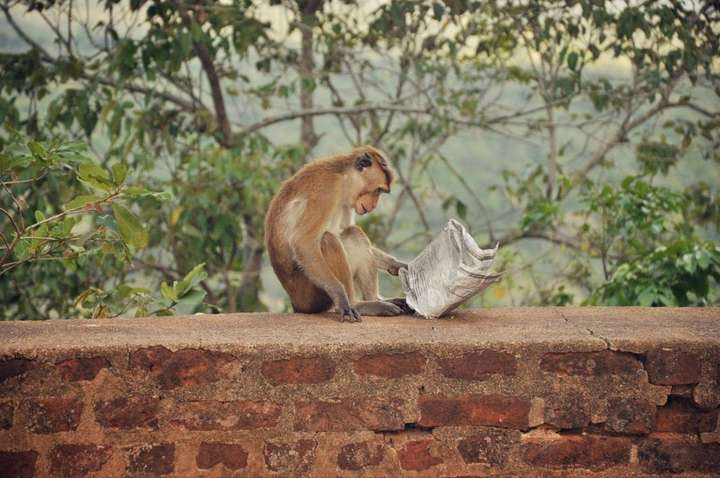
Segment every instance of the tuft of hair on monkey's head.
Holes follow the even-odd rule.
[[[381,152],[370,146],[364,146],[366,147],[358,148],[362,150],[354,157],[353,164],[356,169],[361,172],[368,168],[372,167],[374,162],[384,174],[386,178],[388,189],[394,180],[394,173],[384,156]]]

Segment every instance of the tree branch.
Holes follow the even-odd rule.
[[[194,113],[207,108],[203,106],[199,107],[191,102],[188,101],[171,93],[159,91],[132,83],[128,82],[119,82],[110,80],[106,78],[94,75],[89,75],[84,71],[79,75],[79,79],[81,79],[124,90],[130,92],[143,94],[149,96],[154,96],[173,103],[187,112]],[[32,48],[40,52],[41,60],[52,65],[57,65],[61,60],[51,55],[20,28],[10,13],[8,5],[0,5],[0,6],[8,22],[16,33]]]
[[[9,6],[5,4],[1,4],[0,6],[8,22],[19,36],[29,45],[34,49],[40,52],[42,57],[43,56],[46,58],[52,58],[47,51],[26,34],[19,26],[15,21],[9,11]]]
[[[332,107],[290,112],[276,116],[266,118],[252,125],[245,127],[238,131],[238,134],[243,135],[252,133],[271,125],[290,120],[299,119],[308,116],[335,115],[350,115],[372,111],[394,111],[408,113],[431,114],[431,112],[421,108],[415,108],[395,105],[367,104],[349,107]]]
[[[193,46],[208,80],[216,116],[222,136],[219,142],[224,146],[229,147],[232,145],[232,133],[228,116],[226,110],[220,79],[208,49],[204,43],[193,40]],[[184,4],[177,0],[175,3],[185,27],[191,29],[193,21],[190,17]]]

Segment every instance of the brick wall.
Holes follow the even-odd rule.
[[[0,323],[0,477],[63,476],[340,476],[581,476],[608,477],[668,474],[679,476],[720,476],[720,314],[718,310],[570,309],[508,309],[460,314],[449,320],[431,322],[408,318],[367,319],[361,324],[337,324],[326,317],[247,315],[106,321],[56,321],[41,323]]]

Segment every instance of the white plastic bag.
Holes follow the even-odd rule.
[[[451,219],[440,234],[408,265],[408,269],[401,269],[399,273],[402,287],[408,304],[419,314],[426,318],[436,318],[452,310],[493,283],[500,280],[502,274],[490,272],[498,246],[493,249],[481,249],[460,222]]]

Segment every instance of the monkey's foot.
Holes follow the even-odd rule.
[[[398,298],[386,299],[386,301],[391,303],[399,307],[404,315],[412,315],[416,312],[413,308],[408,305],[406,298],[400,297],[396,297]]]
[[[361,322],[361,315],[355,309],[351,308],[344,308],[340,310],[340,322]]]
[[[354,306],[361,314],[373,316],[392,316],[403,315],[403,310],[397,305],[389,301],[383,300],[376,301],[367,301],[356,303]]]

